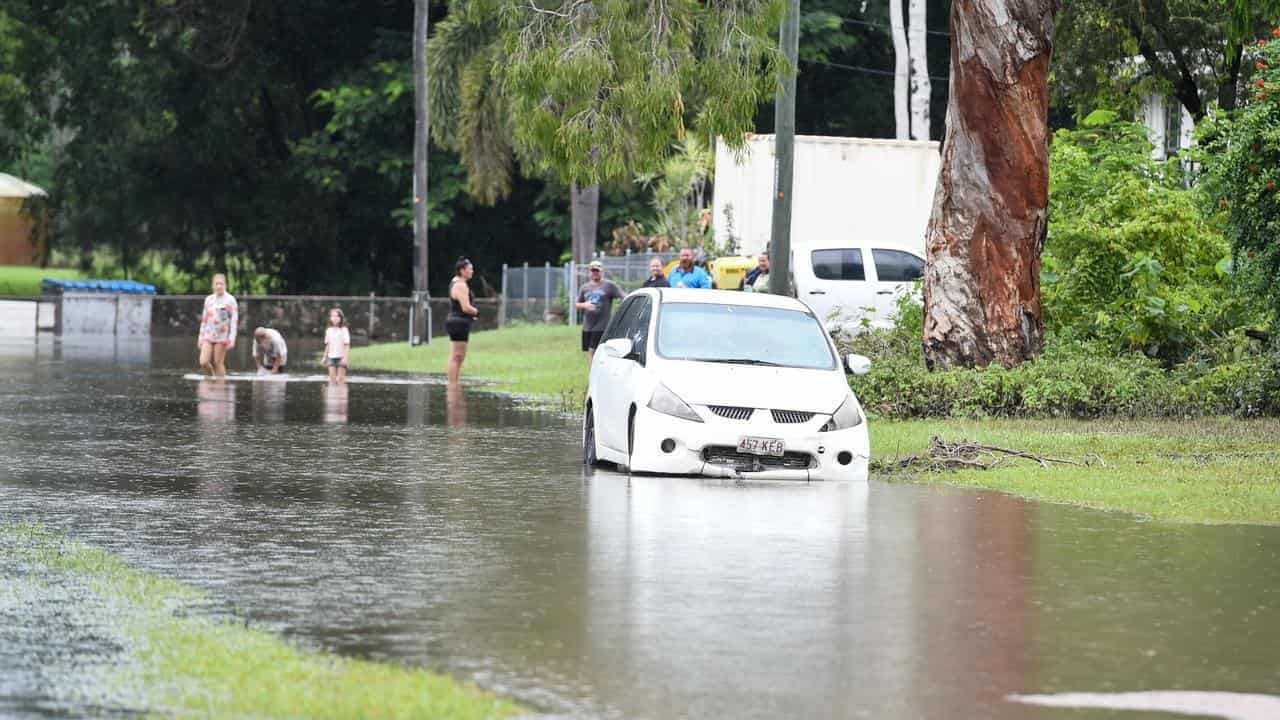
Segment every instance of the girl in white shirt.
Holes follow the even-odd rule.
[[[213,275],[212,286],[213,293],[206,297],[201,317],[201,324],[198,334],[199,364],[205,373],[217,377],[226,376],[225,359],[227,351],[234,348],[238,326],[238,307],[236,299],[227,292],[227,280],[223,273]]]
[[[343,312],[339,308],[335,307],[329,311],[329,323],[325,333],[325,361],[328,368],[329,380],[339,384],[344,383],[348,360],[350,344],[350,335]]]

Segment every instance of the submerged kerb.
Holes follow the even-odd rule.
[[[119,606],[120,633],[128,640],[124,658],[104,680],[128,689],[129,703],[140,703],[142,711],[176,715],[197,714],[203,717],[420,718],[476,719],[509,717],[525,711],[521,706],[448,676],[393,664],[354,659],[298,647],[269,632],[248,627],[235,619],[210,617],[192,610],[208,604],[207,595],[187,585],[137,570],[110,553],[37,525],[0,523],[0,535],[6,536],[0,550],[45,580],[73,577],[84,582],[93,592]]]

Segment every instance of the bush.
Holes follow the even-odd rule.
[[[1042,284],[1046,323],[1051,331],[1068,332],[1085,339],[1099,340],[1122,352],[1138,351],[1172,366],[1241,324],[1260,321],[1264,314],[1243,293],[1229,258],[1230,248],[1218,225],[1201,211],[1200,191],[1188,188],[1180,161],[1157,162],[1151,159],[1151,146],[1142,126],[1117,121],[1112,113],[1094,112],[1076,130],[1056,132],[1051,153],[1049,228],[1043,256]]]
[[[873,359],[871,373],[849,381],[869,414],[898,419],[938,417],[1015,417],[1194,416],[1227,414],[1239,416],[1280,415],[1280,350],[1244,352],[1227,357],[1207,358],[1168,369],[1156,360],[1135,352],[1117,354],[1110,346],[1096,339],[1084,340],[1065,334],[1050,334],[1042,357],[1011,369],[996,367],[929,372],[923,363],[918,332],[902,328],[865,333],[843,343],[842,350],[869,355]]]

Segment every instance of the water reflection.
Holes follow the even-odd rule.
[[[446,424],[450,427],[464,427],[467,423],[467,401],[463,389],[457,384],[451,384],[446,387]]]
[[[252,387],[252,397],[253,419],[257,422],[279,423],[284,421],[285,415],[285,405],[288,383],[280,380],[259,380],[251,383]]]
[[[344,424],[348,422],[348,410],[350,389],[347,384],[327,383],[321,386],[321,391],[323,399],[323,422],[328,423]]]
[[[1162,525],[1066,507],[1036,505],[1000,495],[892,485],[744,483],[584,472],[579,463],[577,421],[526,410],[501,397],[438,386],[247,383],[185,380],[181,370],[117,371],[43,359],[33,364],[30,353],[0,362],[0,510],[108,547],[149,570],[197,584],[259,624],[338,652],[440,668],[516,695],[542,710],[574,716],[645,718],[714,717],[995,718],[1001,720],[1113,717],[1104,710],[1056,711],[1003,700],[1014,693],[1111,692],[1175,687],[1274,693],[1280,685],[1272,635],[1280,623],[1280,529]]]
[[[201,422],[216,423],[231,422],[235,420],[236,414],[236,384],[228,380],[208,378],[196,382],[197,406],[197,417]]]

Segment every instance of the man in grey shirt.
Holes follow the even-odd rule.
[[[619,286],[612,281],[603,279],[603,264],[597,260],[589,263],[589,281],[581,287],[577,298],[576,307],[584,313],[582,336],[582,350],[593,357],[594,351],[599,344],[611,316],[612,304],[614,300],[623,298],[625,294]]]
[[[252,349],[252,355],[259,372],[263,372],[275,374],[283,373],[287,362],[287,348],[284,338],[278,331],[270,328],[258,327],[254,331],[254,341]]]

